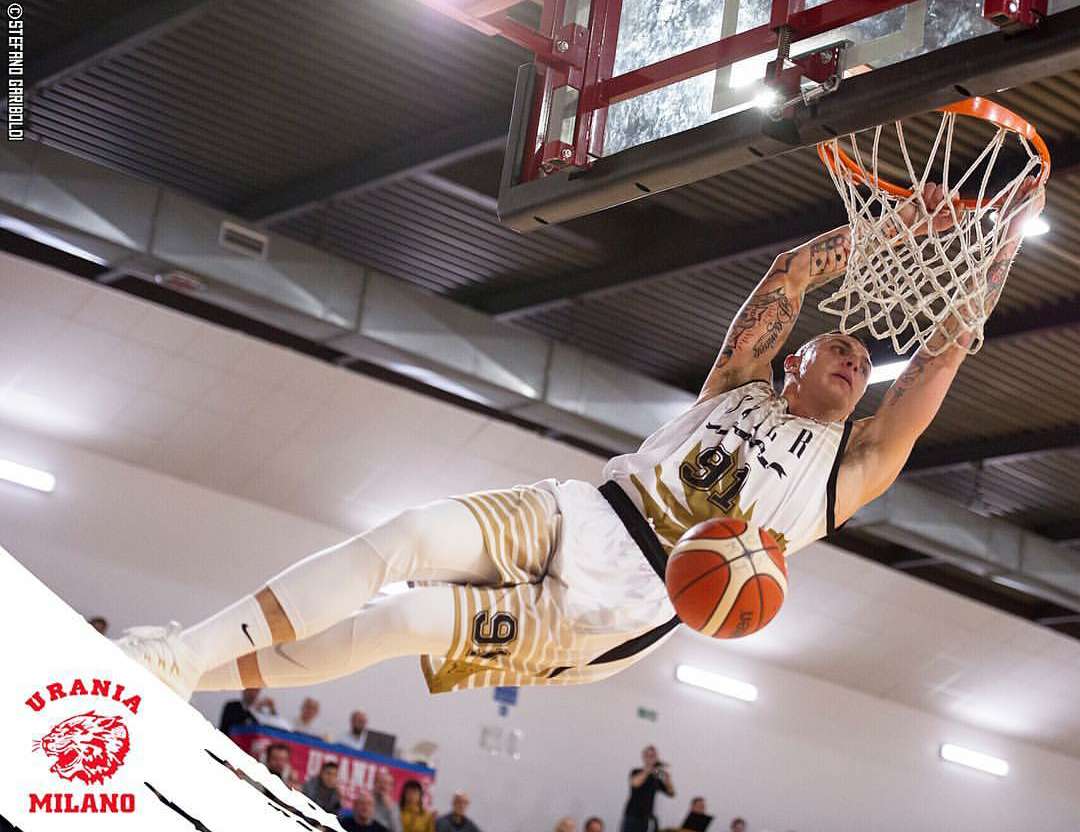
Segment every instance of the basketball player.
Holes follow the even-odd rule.
[[[784,382],[779,396],[771,384],[771,363],[795,324],[805,294],[845,273],[850,245],[850,230],[844,227],[780,255],[738,313],[694,406],[649,437],[638,451],[610,460],[601,489],[584,482],[546,480],[533,485],[457,497],[405,511],[382,525],[302,560],[235,604],[190,628],[136,628],[121,640],[122,647],[186,698],[192,691],[309,685],[357,671],[390,657],[418,654],[431,692],[491,685],[570,684],[606,678],[653,651],[678,623],[662,579],[666,554],[689,527],[712,517],[732,514],[770,531],[788,556],[827,534],[888,488],[900,472],[916,440],[932,421],[966,353],[956,345],[935,357],[921,350],[893,384],[874,416],[852,423],[849,419],[865,390],[871,367],[868,351],[853,337],[830,332],[813,338],[783,360]],[[1013,238],[990,267],[985,305],[995,305],[1019,243],[1019,224],[1009,228]],[[1020,197],[1031,201],[1012,222],[1022,224],[1040,212],[1044,196],[1029,179]],[[405,580],[440,583],[369,603],[382,585]],[[929,185],[922,196],[932,210],[945,198],[940,187]],[[900,218],[917,235],[912,208]]]

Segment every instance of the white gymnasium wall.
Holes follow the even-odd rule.
[[[324,706],[324,727],[334,731],[352,707],[365,707],[374,727],[395,731],[406,747],[424,737],[440,743],[436,804],[445,809],[450,792],[461,787],[473,793],[473,816],[487,832],[544,832],[562,815],[600,814],[614,829],[626,794],[626,774],[644,744],[655,741],[674,769],[678,798],[659,802],[662,822],[677,823],[693,793],[703,794],[724,822],[735,813],[747,816],[754,832],[945,829],[951,832],[993,832],[1036,828],[1041,832],[1073,832],[1080,827],[1080,761],[728,653],[694,636],[678,635],[660,651],[620,677],[585,688],[524,689],[509,717],[499,718],[489,690],[429,698],[414,660],[402,659],[313,690]],[[0,428],[0,457],[13,455],[58,474],[58,491],[46,496],[0,483],[0,543],[82,613],[107,615],[114,628],[174,618],[188,622],[227,602],[294,558],[338,540],[340,531],[63,445]],[[762,697],[752,706],[674,684],[674,665],[685,660],[757,683]],[[1004,781],[944,764],[935,757],[940,741],[960,742],[1007,758],[1014,770]],[[492,757],[478,747],[482,724],[524,731],[521,760]],[[284,712],[294,714],[305,690],[277,693]],[[215,718],[223,696],[200,696],[195,704]],[[636,718],[638,705],[659,711],[656,725]]]

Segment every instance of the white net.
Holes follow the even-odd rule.
[[[958,114],[945,111],[928,153],[918,167],[911,158],[902,122],[832,139],[819,148],[826,167],[846,205],[852,232],[851,248],[846,274],[839,288],[818,305],[821,310],[839,316],[839,328],[847,334],[866,329],[876,339],[890,339],[896,352],[903,354],[916,345],[935,355],[959,343],[971,354],[983,344],[983,327],[993,303],[987,303],[987,272],[1005,245],[1020,232],[1011,221],[1026,205],[1030,197],[1021,193],[1020,184],[1043,164],[1040,155],[1024,135],[1000,126],[973,160],[953,170],[950,165]],[[939,182],[947,197],[931,210],[924,201],[924,189],[928,182]],[[994,169],[999,159],[1021,169],[1004,177]],[[897,187],[884,181],[887,175],[900,179],[909,187]],[[970,136],[962,143],[966,154],[973,150]]]

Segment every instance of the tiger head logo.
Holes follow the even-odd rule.
[[[60,778],[71,781],[79,780],[88,785],[102,783],[114,774],[123,763],[130,749],[128,730],[121,717],[99,715],[92,711],[66,719],[54,726],[47,734],[34,744],[34,750],[40,750],[55,760],[50,770]]]

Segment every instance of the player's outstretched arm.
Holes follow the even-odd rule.
[[[805,293],[842,275],[846,269],[850,247],[850,228],[844,227],[823,234],[792,250],[780,254],[733,320],[718,356],[702,388],[698,401],[704,400],[756,378],[771,379],[771,362],[788,337],[800,311]]]
[[[959,343],[935,356],[924,350],[919,351],[886,393],[875,415],[856,423],[840,470],[837,491],[836,520],[840,524],[852,516],[859,508],[884,493],[893,483],[907,461],[916,441],[932,422],[967,352],[965,348],[970,340]],[[988,314],[997,302],[1021,240],[1020,228],[1043,209],[1044,196],[1038,192],[1024,210],[1014,217],[1007,232],[1010,242],[1003,246],[987,272],[987,287],[983,300]],[[1036,186],[1033,179],[1025,183],[1019,197],[1023,201]]]

